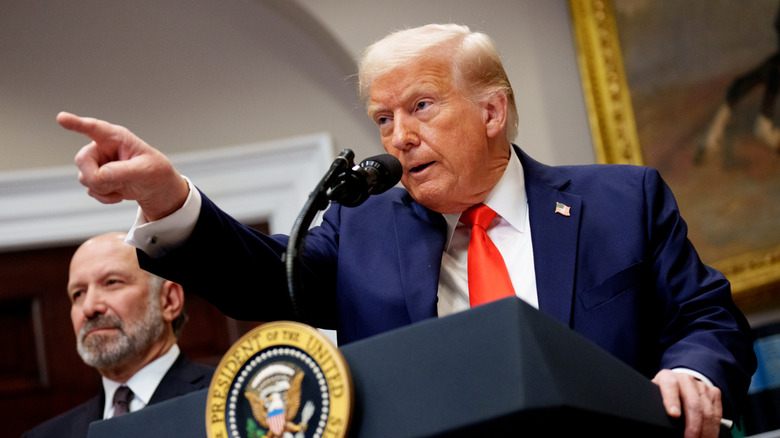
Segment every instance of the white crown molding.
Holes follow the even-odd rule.
[[[224,210],[242,222],[269,221],[271,233],[288,233],[309,195],[335,158],[331,136],[323,133],[274,141],[181,154],[171,154],[169,158],[180,172],[185,175]],[[105,232],[128,230],[134,221],[137,207],[133,201],[105,206],[89,196],[77,180],[77,170],[74,165],[50,168],[0,173],[0,251],[78,243],[91,236]]]

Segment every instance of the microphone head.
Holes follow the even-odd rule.
[[[403,171],[402,166],[396,158],[388,154],[382,154],[365,159],[358,165],[339,174],[336,182],[329,192],[329,198],[347,207],[354,207],[363,203],[369,196],[382,193],[394,186],[400,181]]]
[[[384,192],[398,183],[402,177],[403,169],[399,160],[390,154],[381,154],[364,159],[358,167],[365,169],[374,168],[377,173],[377,179],[370,185],[369,190],[370,194],[379,194]]]

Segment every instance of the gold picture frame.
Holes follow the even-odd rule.
[[[597,161],[606,164],[627,164],[644,165],[644,161],[628,84],[613,6],[611,0],[569,0],[570,9],[582,83]],[[769,250],[747,251],[738,255],[706,262],[722,272],[730,280],[735,303],[744,308],[758,308],[770,302],[777,303],[780,298],[780,245]]]

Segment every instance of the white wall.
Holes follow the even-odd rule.
[[[489,1],[401,0],[390,2],[351,0],[139,0],[134,2],[21,0],[4,0],[0,17],[0,177],[0,193],[14,191],[14,218],[28,214],[13,185],[47,173],[77,175],[72,158],[88,139],[61,129],[54,120],[60,110],[98,117],[126,126],[167,154],[191,153],[302,136],[326,134],[333,140],[333,156],[344,147],[355,150],[356,160],[382,152],[375,126],[367,118],[355,90],[356,61],[364,47],[395,29],[433,22],[461,22],[496,38],[515,90],[520,117],[520,132],[517,142],[536,158],[551,164],[590,163],[594,158],[578,74],[566,0]],[[30,205],[29,215],[56,215],[55,206]]]
[[[139,0],[134,2],[21,0],[4,0],[0,21],[0,204],[0,250],[81,240],[117,223],[86,215],[99,212],[85,193],[82,201],[40,204],[40,199],[62,197],[62,188],[51,181],[66,181],[70,171],[76,180],[73,156],[88,139],[60,128],[54,118],[60,110],[97,117],[127,126],[155,147],[172,156],[313,135],[327,135],[332,141],[333,157],[343,148],[354,149],[357,160],[382,152],[376,128],[368,119],[355,90],[356,62],[364,47],[394,30],[434,22],[459,22],[495,37],[515,89],[521,129],[516,142],[536,158],[552,164],[587,163],[595,160],[581,90],[566,0],[492,1],[400,0],[391,2],[348,0]],[[241,212],[246,218],[267,215],[276,205],[257,205],[256,212]],[[38,222],[59,224],[56,235],[36,231]],[[106,224],[102,226],[71,227],[62,217],[83,217],[82,224]],[[316,165],[324,172],[329,162],[320,158]],[[77,215],[71,210],[75,204],[86,205]],[[282,231],[292,224],[276,223],[275,228]]]
[[[53,120],[60,109],[107,119],[130,127],[155,146],[169,153],[229,146],[327,131],[333,135],[337,148],[352,147],[360,157],[382,151],[375,132],[358,102],[350,76],[362,48],[396,28],[433,22],[458,21],[489,33],[498,41],[517,94],[521,117],[520,144],[541,160],[553,163],[592,162],[593,158],[575,62],[566,0],[460,2],[441,0],[387,2],[350,0],[231,0],[106,2],[99,0],[53,2],[46,0],[5,0],[0,18],[0,125],[1,171],[72,164],[72,157],[85,140],[79,136],[62,131]]]
[[[356,1],[324,0],[310,0],[300,2],[324,23],[353,57],[358,58],[364,47],[395,30],[435,22],[452,22],[466,24],[472,28],[486,33],[495,39],[504,59],[504,64],[515,91],[520,118],[520,132],[517,143],[538,160],[551,164],[568,164],[591,163],[595,161],[585,110],[571,29],[567,0],[490,0],[486,1],[406,0],[389,2],[376,0]]]
[[[47,0],[11,0],[0,13],[0,97],[0,145],[3,149],[2,170],[71,164],[73,155],[86,141],[80,136],[64,132],[53,119],[60,110],[104,118],[129,127],[166,153],[214,148],[328,131],[334,134],[339,147],[352,147],[379,152],[370,124],[358,116],[361,112],[342,72],[307,35],[258,0],[231,0],[106,2],[99,0],[76,0],[72,2],[51,2]]]

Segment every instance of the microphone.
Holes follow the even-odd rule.
[[[289,296],[294,315],[301,322],[308,323],[307,315],[300,303],[297,293],[300,288],[298,268],[301,263],[299,257],[305,247],[306,230],[308,230],[317,212],[326,209],[330,200],[336,200],[347,206],[356,206],[362,203],[372,194],[379,194],[394,186],[400,179],[403,171],[400,162],[394,157],[388,154],[379,155],[365,159],[357,166],[353,165],[354,152],[349,149],[344,149],[335,160],[309,197],[295,222],[291,231],[286,252],[283,257],[285,263]]]
[[[329,193],[329,198],[347,207],[354,207],[363,203],[369,196],[382,193],[394,186],[400,181],[403,171],[401,164],[396,158],[388,154],[382,154],[367,158],[355,166],[339,174]]]

